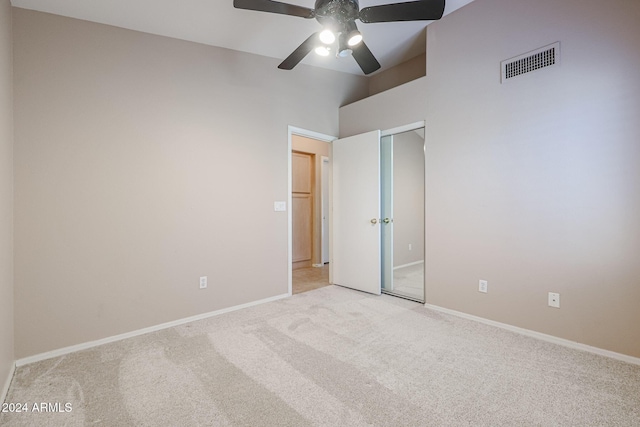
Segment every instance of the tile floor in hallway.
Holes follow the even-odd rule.
[[[329,264],[324,264],[324,267],[314,267],[302,268],[293,270],[293,280],[292,293],[296,294],[309,291],[330,285],[329,280]]]

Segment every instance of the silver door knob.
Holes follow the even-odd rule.
[[[375,218],[374,218],[370,220],[371,224],[375,224],[373,225],[377,224],[378,220]]]
[[[388,218],[384,218],[382,221],[383,223],[388,224],[392,221]]]

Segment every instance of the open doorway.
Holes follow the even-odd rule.
[[[329,216],[328,202],[329,196],[331,145],[333,137],[290,127],[289,132],[289,158],[290,162],[289,185],[289,252],[290,294],[295,294],[330,285]]]

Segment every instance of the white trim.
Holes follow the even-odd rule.
[[[16,364],[12,362],[10,369],[9,374],[5,381],[3,388],[0,391],[0,403],[4,403],[6,399],[10,385],[12,381],[15,371]]]
[[[31,356],[17,360],[15,364],[18,367],[87,349],[110,343],[169,328],[204,319],[258,305],[278,300],[289,297],[288,293],[231,307],[211,312],[193,316],[137,330],[122,334],[63,348]]]
[[[296,127],[290,125],[288,126],[289,134],[294,134],[310,138],[327,142],[332,142],[338,138],[334,136],[324,134]]]
[[[288,274],[287,278],[288,282],[288,296],[292,296],[292,279],[293,275],[292,270],[292,210],[292,161],[291,157],[292,147],[292,135],[297,135],[331,143],[339,138],[332,136],[288,125],[288,151],[287,155],[288,163],[288,187],[287,192],[288,214],[288,245],[287,266]],[[329,197],[331,198],[331,185]],[[331,274],[331,266],[330,268],[330,276]]]
[[[428,170],[427,165],[427,126],[425,120],[424,135],[424,143],[423,148],[424,152],[424,156],[423,160],[424,164],[424,175],[423,179],[424,189],[423,218],[424,223],[423,244],[423,257],[424,261],[423,274],[423,295],[425,302],[427,299],[427,289],[426,285],[427,269],[428,267],[426,263],[427,259],[427,246],[428,242],[426,236],[428,235],[427,230],[428,230],[427,223],[427,209],[428,205],[427,190],[427,174]]]
[[[287,273],[288,295],[291,296],[292,292],[293,270],[292,251],[293,244],[292,239],[292,161],[292,140],[293,128],[289,125],[287,133],[288,138],[287,159],[288,166],[287,175],[287,244]]]
[[[382,137],[410,131],[419,129],[425,127],[425,121],[420,121],[414,123],[382,131],[380,135]]]
[[[496,327],[527,336],[574,349],[583,351],[611,358],[636,365],[640,365],[640,358],[635,357],[595,347],[569,340],[538,332],[503,323],[480,317],[457,311],[425,303],[425,307],[433,310]]]
[[[419,260],[421,261],[417,261],[401,265],[393,267],[393,270],[395,270],[412,266],[420,264],[424,264],[424,260]]]

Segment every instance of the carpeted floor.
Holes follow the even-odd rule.
[[[581,352],[434,311],[410,301],[384,295],[377,297],[333,285],[285,299],[18,368],[6,402],[48,402],[71,403],[70,413],[0,413],[0,426],[17,426],[365,426],[640,426],[640,366]]]

